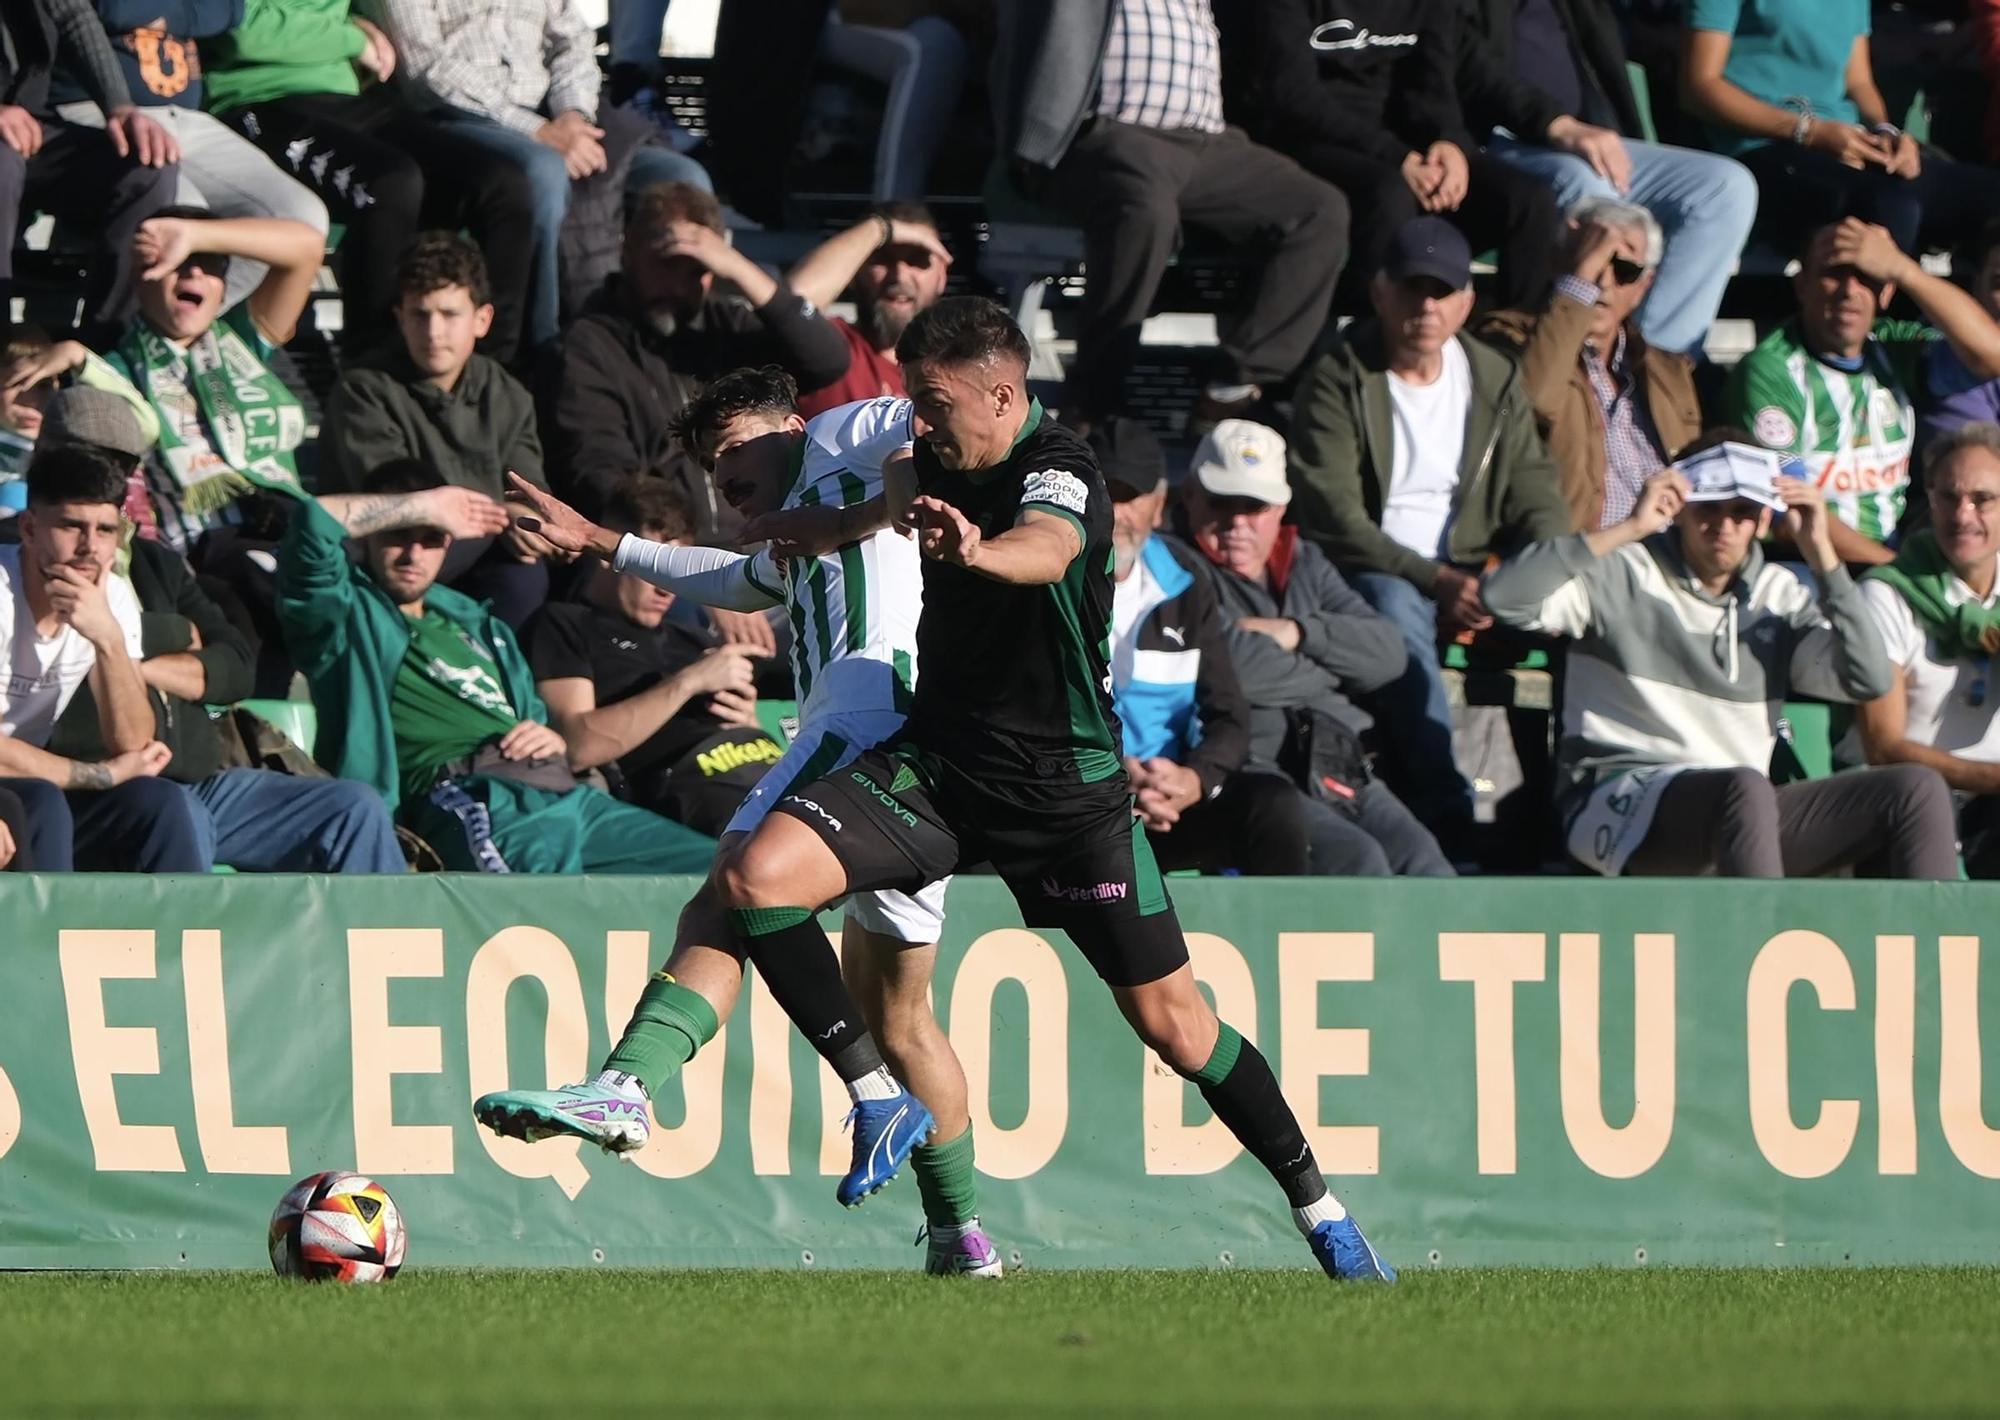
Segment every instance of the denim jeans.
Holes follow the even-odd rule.
[[[1652,288],[1638,314],[1640,331],[1649,344],[1668,351],[1698,355],[1756,215],[1759,187],[1747,168],[1735,160],[1713,154],[1625,139],[1632,166],[1630,191],[1622,195],[1580,157],[1496,132],[1488,139],[1487,152],[1497,158],[1547,180],[1563,212],[1588,197],[1623,198],[1652,212],[1665,234],[1665,251]]]
[[[1378,729],[1394,761],[1394,778],[1403,786],[1410,810],[1436,832],[1471,821],[1471,788],[1457,768],[1452,749],[1452,718],[1437,649],[1437,604],[1403,577],[1389,573],[1366,571],[1349,574],[1349,583],[1378,612],[1397,626],[1410,656],[1404,675],[1377,691],[1372,699]]]
[[[822,44],[822,55],[831,62],[884,83],[887,89],[875,163],[873,196],[878,202],[921,199],[927,192],[931,163],[940,144],[949,135],[968,63],[968,43],[957,28],[939,15],[923,15],[898,28],[842,23],[837,14],[829,18]]]
[[[197,814],[197,833],[206,858],[248,871],[399,874],[407,869],[386,804],[371,786],[350,780],[300,777],[257,769],[230,769],[183,787],[203,812]]]
[[[506,127],[487,117],[462,110],[448,110],[436,122],[525,170],[532,191],[535,256],[524,325],[524,348],[532,349],[553,339],[558,334],[560,313],[559,237],[570,203],[571,181],[561,154],[532,136]],[[712,185],[704,168],[693,159],[656,144],[647,144],[634,151],[626,183],[628,193],[661,182],[681,181],[710,191]]]
[[[1455,877],[1456,873],[1437,841],[1383,781],[1373,779],[1359,790],[1358,815],[1352,817],[1321,801],[1308,798],[1305,815],[1310,869],[1313,875]]]
[[[27,816],[35,871],[41,872],[102,871],[165,873],[200,873],[208,871],[213,861],[200,842],[201,811],[183,787],[165,779],[141,777],[103,791],[66,791],[41,779],[5,780],[3,784],[21,800]]]

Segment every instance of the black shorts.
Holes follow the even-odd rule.
[[[971,865],[989,862],[1013,894],[1028,926],[1059,928],[1071,937],[1106,983],[1134,987],[1170,974],[1188,961],[1186,946],[1154,858],[1137,819],[1122,775],[1099,785],[1010,785],[1003,791],[975,782],[940,759],[903,742],[876,748],[829,775],[791,789],[772,807],[811,827],[842,862],[850,891],[890,889],[911,892]]]

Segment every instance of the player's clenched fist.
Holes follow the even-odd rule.
[[[975,563],[981,544],[981,531],[952,505],[932,496],[919,496],[912,501],[906,518],[917,530],[920,549],[923,555],[969,568]]]

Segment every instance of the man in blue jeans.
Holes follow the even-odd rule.
[[[1461,233],[1437,217],[1420,217],[1397,229],[1387,264],[1369,284],[1375,318],[1354,323],[1306,371],[1299,384],[1290,447],[1291,508],[1302,535],[1318,544],[1366,601],[1399,628],[1410,655],[1404,674],[1376,693],[1377,724],[1392,756],[1385,768],[1413,811],[1447,844],[1471,822],[1471,790],[1452,759],[1451,716],[1437,650],[1437,640],[1487,630],[1494,622],[1480,598],[1480,576],[1492,560],[1529,543],[1573,530],[1557,475],[1536,426],[1534,408],[1519,369],[1506,354],[1460,334],[1472,306],[1470,252]]]
[[[383,0],[380,12],[408,75],[444,105],[436,121],[525,169],[534,193],[536,256],[524,336],[528,349],[552,340],[558,331],[564,279],[579,297],[608,274],[618,244],[622,203],[617,181],[630,191],[673,180],[710,188],[702,165],[670,148],[644,116],[601,104],[594,29],[573,0]],[[558,242],[573,208],[587,229],[577,245],[606,260],[601,269],[563,271]]]
[[[160,543],[138,540],[128,547],[129,575],[117,571],[126,467],[105,450],[70,446],[43,451],[29,468],[30,501],[19,547],[0,548],[0,571],[12,585],[1,613],[10,668],[0,760],[27,812],[35,870],[206,872],[218,861],[244,869],[337,872],[403,872],[404,862],[386,807],[367,786],[223,765],[223,745],[201,702],[240,699],[249,689],[252,649],[217,606],[202,593],[185,561]]]

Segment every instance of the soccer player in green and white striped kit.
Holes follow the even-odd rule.
[[[1926,388],[1929,363],[1946,345],[1976,378],[2000,377],[2000,329],[1976,300],[1946,279],[1927,274],[1916,260],[1899,249],[1886,229],[1849,218],[1814,233],[1793,283],[1799,314],[1772,332],[1735,367],[1723,398],[1720,423],[1749,429],[1765,447],[1798,455],[1836,520],[1831,527],[1834,551],[1848,565],[1889,563],[1907,499],[1916,426],[1913,398]],[[1924,322],[1881,318],[1899,288],[1919,310]]]
[[[708,386],[679,416],[680,435],[733,507],[777,531],[810,536],[811,546],[781,543],[752,554],[657,543],[603,529],[544,492],[515,479],[523,526],[562,551],[594,553],[614,567],[704,604],[746,611],[784,604],[794,627],[793,663],[802,722],[790,748],[747,798],[721,839],[725,856],[790,791],[839,768],[900,731],[912,697],[923,576],[915,543],[889,526],[915,489],[904,481],[911,441],[908,400],[882,398],[839,407],[806,422],[795,411],[796,385],[782,370],[738,370]],[[857,892],[847,903],[842,966],[889,1066],[848,1086],[856,1101],[899,1094],[888,1068],[922,1101],[909,1112],[908,1128],[935,1130],[911,1155],[927,1220],[928,1272],[997,1278],[1003,1265],[976,1218],[972,1139],[963,1071],[929,1008],[928,996],[947,883],[937,882],[917,892]],[[616,1153],[642,1148],[649,1133],[647,1102],[718,1029],[740,992],[743,959],[728,919],[707,884],[683,912],[673,955],[645,989],[623,1037],[593,1079],[558,1090],[501,1090],[475,1102],[475,1117],[497,1132],[522,1139],[580,1136]],[[851,1207],[881,1184],[859,1156],[836,1196]]]

